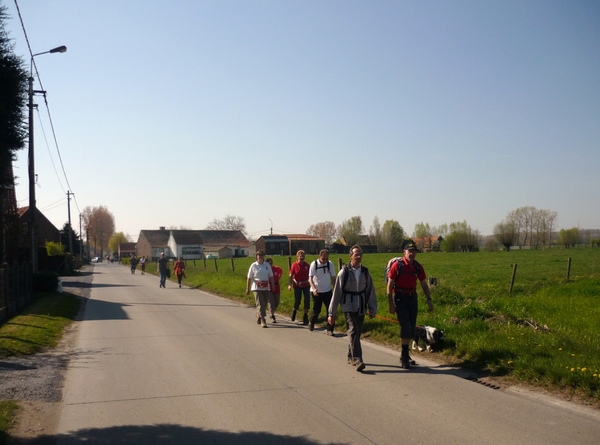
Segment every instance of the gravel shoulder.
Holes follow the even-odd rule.
[[[87,301],[91,294],[94,269],[93,265],[84,267],[78,276],[62,277],[63,291],[81,297],[82,303],[77,319],[67,327],[57,347],[50,349],[38,354],[28,356],[12,357],[0,360],[0,400],[17,400],[21,407],[15,426],[11,430],[11,436],[7,444],[31,443],[32,439],[41,436],[48,439],[36,443],[55,443],[54,438],[62,410],[64,378],[71,356],[74,352],[81,318]]]

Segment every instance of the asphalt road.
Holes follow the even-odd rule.
[[[160,289],[157,276],[132,274],[127,267],[103,263],[95,265],[92,291],[79,332],[76,351],[67,371],[63,411],[59,426],[59,444],[88,443],[183,444],[446,444],[600,444],[600,413],[546,398],[537,398],[512,390],[498,390],[467,380],[462,371],[425,361],[407,371],[399,367],[397,352],[363,343],[366,369],[362,374],[346,363],[346,337],[327,337],[322,329],[311,331],[282,317],[265,330],[255,323],[255,310],[193,289],[180,289],[170,281],[165,289]]]

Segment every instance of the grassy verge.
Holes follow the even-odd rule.
[[[447,339],[438,353],[445,359],[487,375],[504,377],[584,396],[596,402],[600,401],[600,275],[600,249],[576,249],[526,250],[507,252],[449,253],[419,254],[417,259],[423,264],[428,276],[437,278],[438,284],[431,289],[436,311],[428,313],[422,298],[418,324],[435,326],[445,331]],[[244,295],[246,273],[254,258],[235,259],[233,272],[230,259],[217,260],[218,272],[213,261],[188,263],[185,282],[189,286],[209,291],[253,305],[253,297]],[[365,336],[384,344],[397,345],[399,330],[388,313],[383,272],[386,262],[394,254],[365,254],[363,264],[369,268],[374,278],[381,317],[365,322]],[[282,286],[280,312],[291,314],[294,295]],[[274,257],[274,263],[288,271],[288,257]],[[518,265],[512,294],[509,290],[514,264]],[[348,256],[330,255],[337,268],[339,259],[346,263]],[[156,263],[147,265],[148,273],[156,273]],[[567,281],[568,258],[571,258],[570,277]],[[344,330],[343,317],[338,317],[340,328]],[[307,262],[316,259],[309,256]],[[322,312],[321,322],[326,318]]]
[[[13,425],[19,410],[18,404],[14,401],[0,401],[0,444],[4,444],[9,436],[8,433],[10,429]]]
[[[4,358],[17,355],[25,355],[37,353],[46,348],[56,346],[61,337],[65,327],[73,321],[79,310],[80,300],[75,296],[68,294],[45,293],[37,295],[35,301],[24,309],[20,314],[5,322],[0,328],[0,358]],[[18,401],[0,401],[0,444],[4,444],[8,436],[8,432],[13,424],[19,409]]]

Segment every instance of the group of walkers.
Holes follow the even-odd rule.
[[[362,248],[355,244],[350,250],[350,261],[336,274],[334,265],[329,259],[329,253],[326,249],[320,251],[318,259],[309,264],[305,261],[305,253],[302,249],[297,252],[297,260],[292,264],[289,274],[288,291],[294,290],[294,303],[291,320],[295,321],[301,305],[303,310],[302,324],[309,326],[309,330],[313,331],[323,306],[327,312],[326,334],[333,336],[337,309],[339,305],[346,319],[348,343],[347,362],[360,372],[365,369],[360,338],[366,315],[373,319],[377,315],[378,304],[372,277],[368,269],[362,265]],[[410,357],[408,347],[410,339],[414,337],[418,310],[418,301],[416,287],[418,281],[427,299],[429,311],[434,310],[424,268],[415,259],[418,250],[416,244],[411,241],[404,248],[404,256],[390,260],[390,267],[386,277],[387,284],[386,289],[389,305],[389,312],[396,315],[400,328],[402,350],[400,358],[401,367],[407,369],[416,363]],[[256,261],[248,268],[246,294],[254,293],[257,309],[256,318],[259,325],[266,329],[267,307],[270,309],[272,323],[276,323],[275,313],[280,301],[280,280],[283,272],[280,267],[272,265],[272,259],[265,259],[265,252],[259,250],[256,254]],[[312,294],[313,310],[309,315]]]

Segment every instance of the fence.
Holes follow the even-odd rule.
[[[33,294],[32,289],[32,272],[30,263],[24,263],[20,265],[16,263],[10,267],[6,264],[0,270],[0,323],[14,315],[28,303],[30,302]]]

